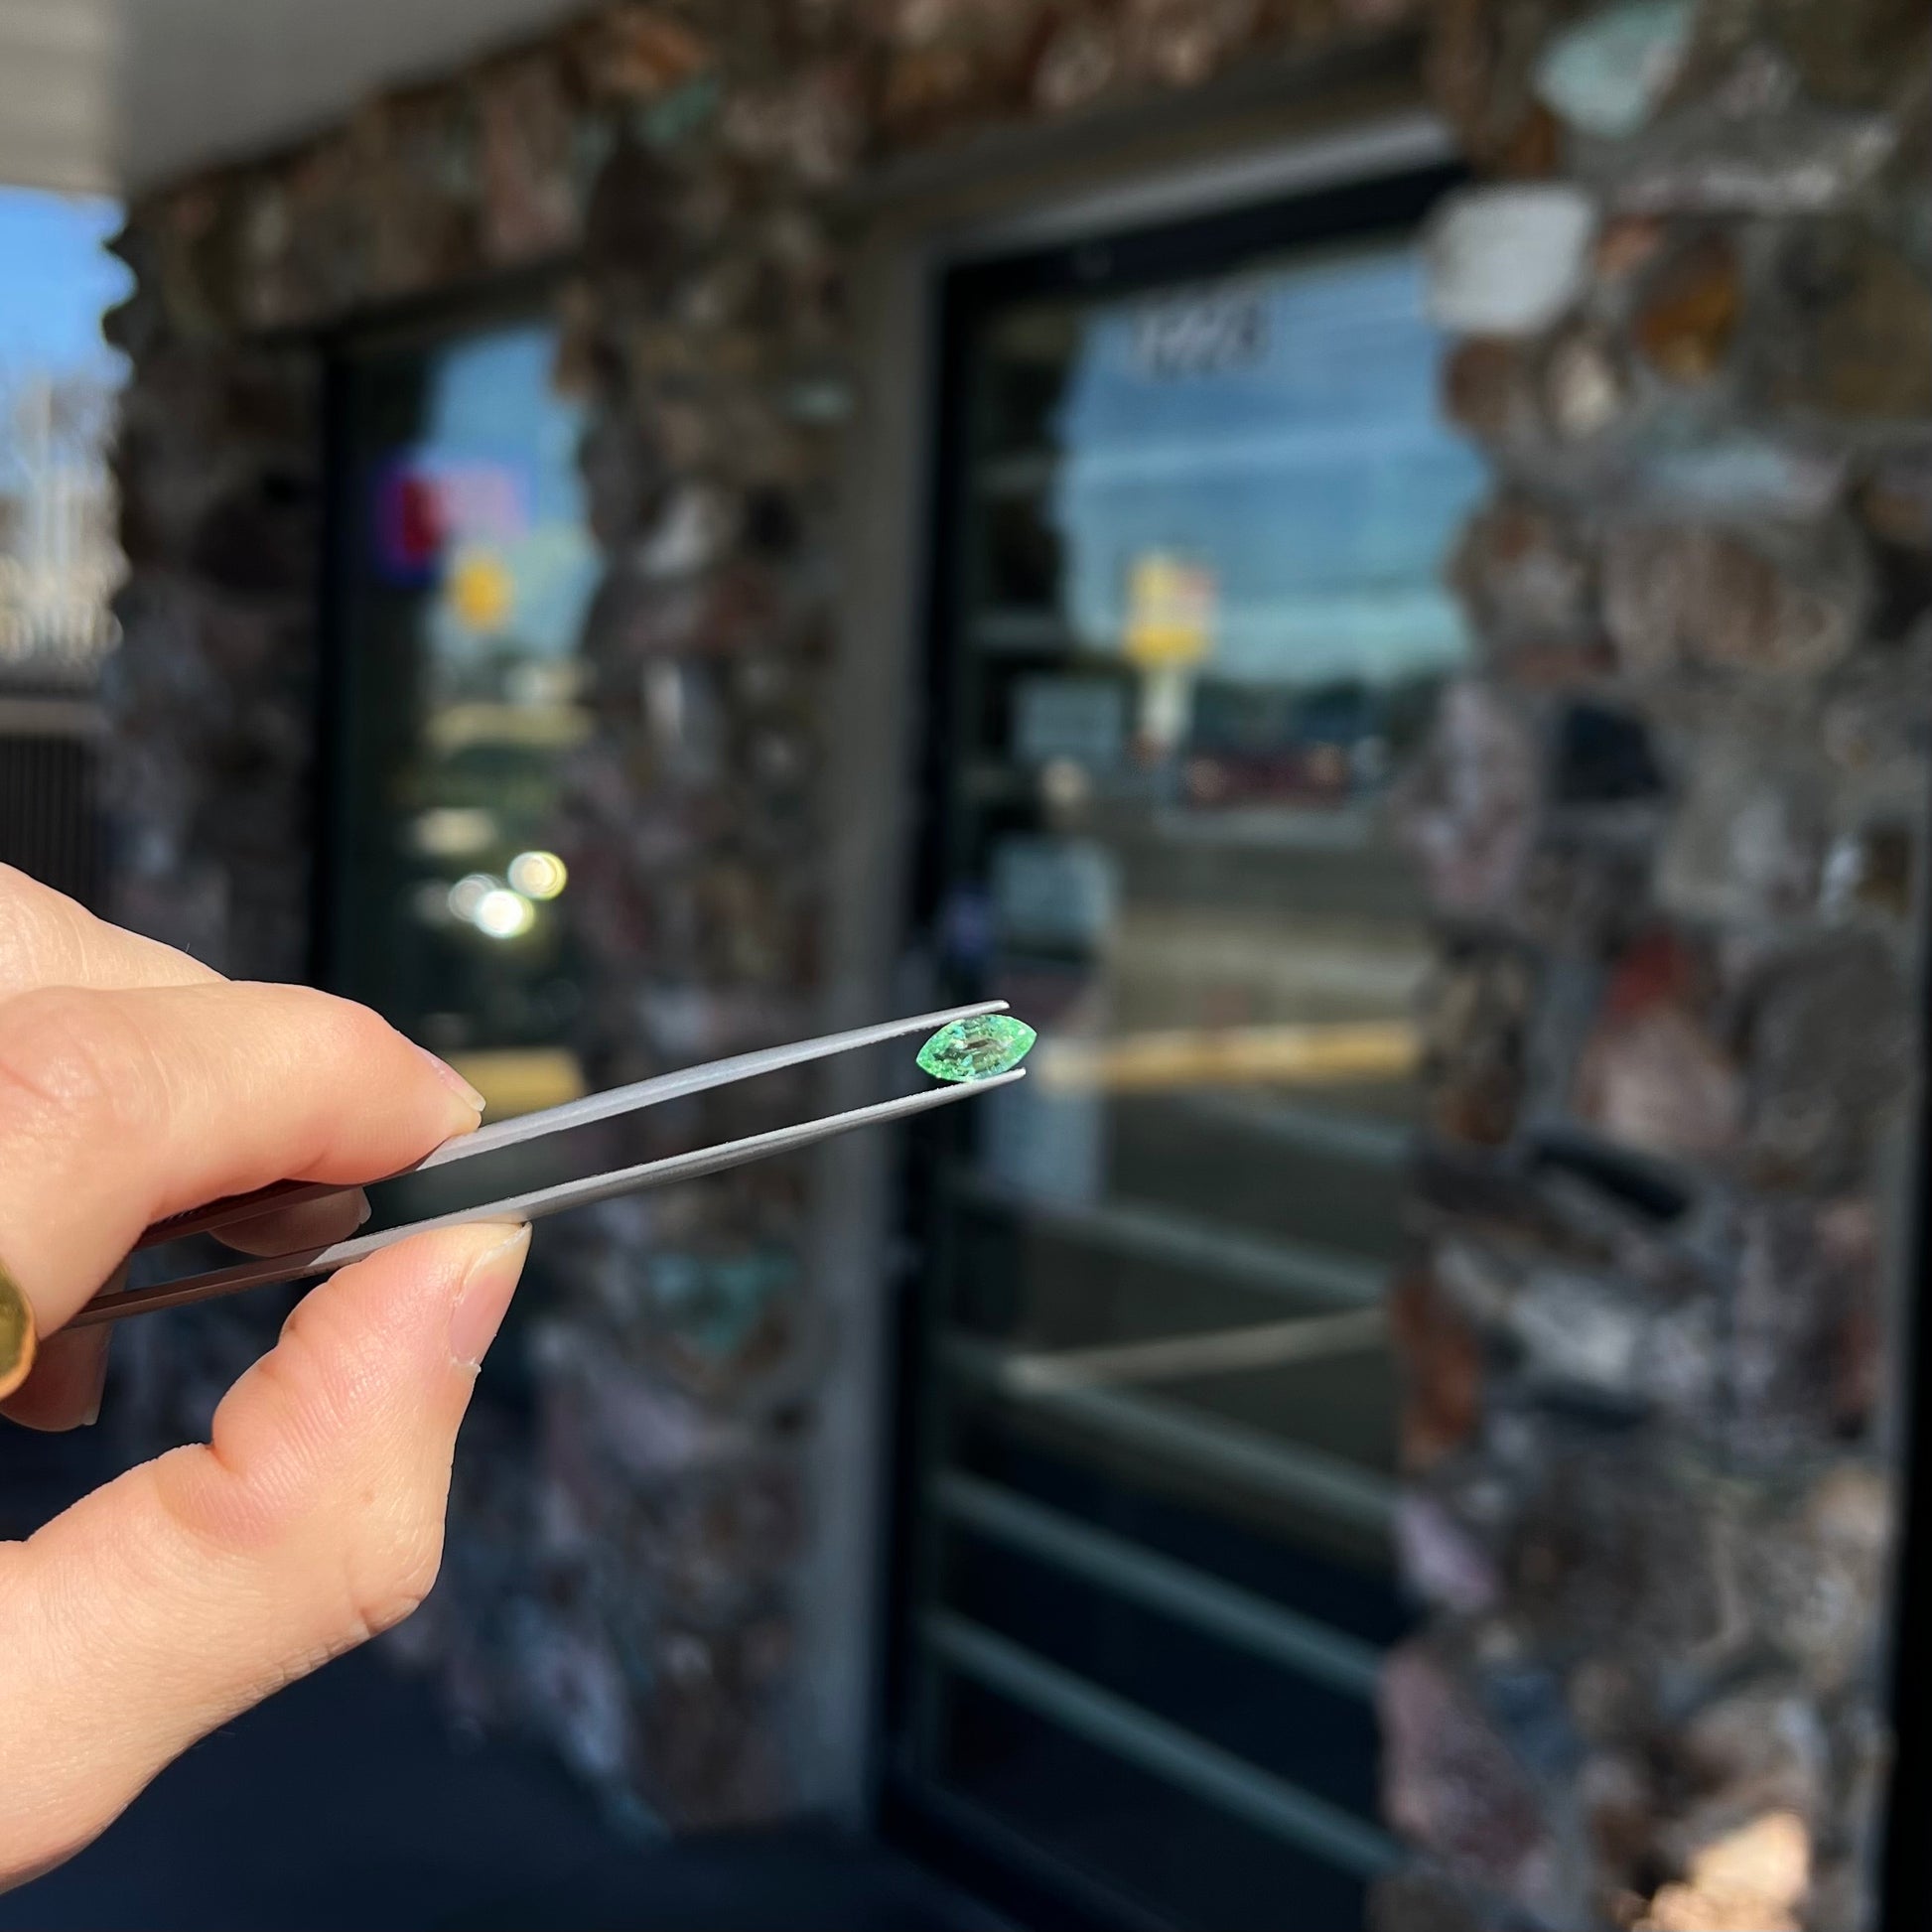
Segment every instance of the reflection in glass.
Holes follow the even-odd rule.
[[[1389,834],[1387,782],[1467,648],[1457,611],[1438,582],[1447,546],[1483,485],[1478,462],[1436,423],[1438,342],[1424,318],[1417,252],[1405,234],[1367,244],[1240,261],[1220,278],[1114,295],[987,295],[966,322],[951,548],[958,728],[938,938],[959,996],[1002,995],[1041,1033],[1029,1080],[978,1108],[942,1174],[930,1361],[933,1444],[914,1726],[923,1768],[1067,1862],[1188,1923],[1351,1924],[1386,1841],[1375,1813],[1373,1688],[1379,1654],[1405,1624],[1390,1566],[1396,1410],[1381,1310],[1416,1089],[1415,998],[1431,955],[1419,891]]]
[[[366,353],[353,362],[350,385],[355,489],[345,610],[348,685],[344,887],[339,902],[339,976],[346,988],[460,1065],[503,1113],[570,1097],[582,1077],[560,1045],[578,1001],[558,900],[569,885],[565,863],[548,849],[563,760],[589,728],[579,697],[578,631],[599,571],[575,461],[580,413],[550,390],[551,331],[524,325]]]

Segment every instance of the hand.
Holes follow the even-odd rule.
[[[521,1270],[528,1230],[488,1224],[418,1237],[334,1276],[300,1302],[273,1348],[222,1399],[207,1444],[178,1449],[93,1492],[26,1542],[0,1545],[0,1888],[45,1870],[92,1840],[180,1750],[271,1692],[411,1613],[437,1575],[453,1446],[482,1355],[501,1320]],[[43,1345],[29,1378],[0,1409],[20,1423],[57,1430],[91,1421],[99,1406],[109,1328],[60,1329],[113,1273],[147,1224],[181,1209],[287,1176],[352,1183],[397,1171],[479,1120],[479,1100],[456,1075],[362,1008],[304,988],[229,983],[186,956],[105,925],[54,893],[0,867],[0,1263],[30,1303]],[[230,1238],[256,1252],[280,1252],[346,1234],[365,1210],[354,1195],[268,1215]]]

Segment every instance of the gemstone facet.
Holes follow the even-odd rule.
[[[989,1014],[951,1023],[930,1036],[917,1055],[917,1065],[930,1076],[943,1081],[960,1082],[991,1078],[1013,1069],[1026,1055],[1036,1039],[1035,1030],[1005,1014]]]

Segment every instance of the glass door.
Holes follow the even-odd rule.
[[[1413,178],[952,272],[945,282],[928,853],[921,914],[948,998],[1001,995],[1041,1033],[1029,1080],[933,1126],[917,1165],[914,1286],[889,1779],[896,1813],[1030,1879],[1100,1922],[1341,1928],[1361,1923],[1363,1884],[1393,1854],[1378,1816],[1374,1690],[1380,1657],[1406,1623],[1391,1567],[1397,1408],[1382,1309],[1417,1087],[1413,1002],[1431,956],[1420,892],[1389,833],[1385,781],[1467,646],[1439,571],[1482,476],[1436,419],[1440,343],[1423,315],[1415,226],[1447,179]]]

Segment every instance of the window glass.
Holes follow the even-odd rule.
[[[342,637],[348,699],[342,791],[345,814],[337,937],[340,981],[465,1070],[502,1113],[552,1103],[580,1089],[581,1073],[561,1045],[577,1004],[577,982],[557,902],[570,888],[565,865],[547,846],[564,760],[589,728],[580,698],[579,629],[600,569],[575,461],[579,410],[551,389],[552,330],[528,324],[355,356],[347,373],[354,497]]]
[[[1389,829],[1388,776],[1468,646],[1441,574],[1448,546],[1484,485],[1478,462],[1437,423],[1438,339],[1424,316],[1418,250],[1405,230],[1342,246],[1238,252],[1219,269],[1122,289],[1000,295],[997,269],[954,303],[955,425],[944,460],[940,621],[952,684],[935,940],[951,991],[1003,996],[1042,1033],[1028,1078],[937,1129],[920,1419],[926,1448],[906,1721],[913,1763],[1070,1866],[1181,1923],[1358,1923],[1361,1883],[1391,1849],[1376,1811],[1374,1673],[1407,1618],[1392,1574],[1396,1400],[1382,1311],[1417,1084],[1416,996],[1432,955],[1421,892]]]

